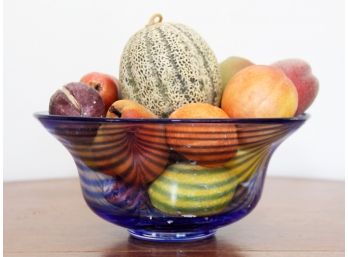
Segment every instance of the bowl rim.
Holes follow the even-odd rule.
[[[307,120],[311,115],[304,113],[294,117],[286,118],[240,118],[218,119],[214,119],[210,118],[206,119],[178,119],[160,118],[128,119],[118,118],[92,117],[70,116],[55,115],[51,115],[46,111],[40,111],[33,113],[34,117],[40,120],[64,121],[71,122],[77,122],[79,123],[84,122],[89,123],[89,122],[93,123],[97,122],[102,123],[157,123],[159,124],[182,123],[238,123],[282,123],[303,122]]]

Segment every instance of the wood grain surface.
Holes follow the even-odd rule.
[[[191,243],[153,243],[140,241],[129,237],[126,230],[103,220],[95,215],[84,202],[77,179],[50,180],[29,182],[13,182],[4,184],[4,257],[61,257],[65,256],[80,257],[107,257],[130,256],[138,257],[159,256],[195,256],[273,257],[277,256],[288,257],[332,257],[344,256],[344,183],[328,181],[278,178],[267,178],[262,198],[255,210],[241,221],[219,229],[215,237],[203,241]]]

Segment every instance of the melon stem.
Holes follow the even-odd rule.
[[[155,25],[153,24],[161,23],[163,19],[163,16],[161,14],[157,13],[151,16],[147,25],[148,26]]]

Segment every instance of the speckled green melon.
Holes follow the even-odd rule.
[[[156,114],[162,117],[166,117],[172,112],[186,103],[202,102],[219,106],[222,92],[221,80],[217,61],[215,55],[205,41],[196,32],[182,24],[170,23],[163,23],[160,15],[153,17],[148,25],[130,38],[123,51],[121,60],[119,77],[122,97],[136,101],[145,106]]]

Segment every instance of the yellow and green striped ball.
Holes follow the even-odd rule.
[[[219,213],[225,209],[232,199],[236,188],[239,184],[247,179],[256,172],[262,160],[263,151],[258,151],[250,155],[244,151],[240,151],[228,164],[225,168],[209,168],[197,165],[184,163],[179,163],[171,165],[150,185],[148,192],[152,205],[159,210],[164,213],[172,215],[185,215],[202,216],[215,214]]]

